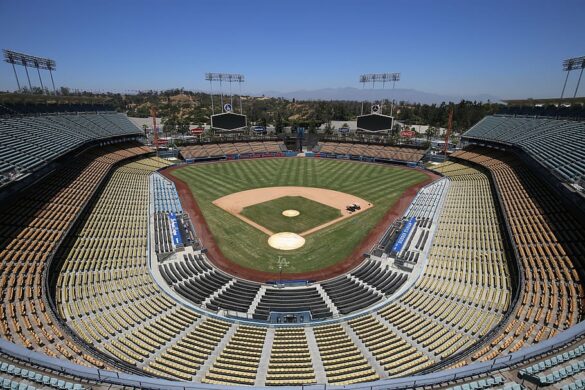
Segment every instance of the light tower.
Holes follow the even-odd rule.
[[[230,103],[233,108],[232,82],[238,83],[240,88],[240,114],[242,114],[241,84],[245,82],[245,78],[242,74],[220,73],[213,73],[209,72],[205,74],[205,80],[210,82],[210,86],[212,109],[212,114],[214,114],[213,91],[213,82],[219,82],[220,101],[223,110],[223,95],[222,84],[226,81],[229,85],[229,89]]]
[[[393,104],[391,104],[391,114],[390,116],[382,114],[382,105],[374,104],[371,106],[371,110],[369,114],[364,114],[364,101],[362,101],[361,115],[357,117],[357,129],[362,131],[379,133],[384,132],[389,133],[393,126]],[[376,74],[362,74],[359,78],[359,82],[362,83],[364,90],[366,85],[371,82],[372,84],[372,88],[375,88],[376,84],[382,84],[382,88],[384,88],[386,83],[392,82],[394,87],[395,83],[400,80],[400,73],[378,73]]]
[[[243,115],[242,102],[241,86],[245,79],[242,74],[218,73],[205,73],[205,80],[210,81],[210,90],[212,110],[211,121],[211,127],[214,129],[225,131],[241,130],[247,126],[247,119],[245,115]],[[240,114],[233,113],[233,104],[232,83],[239,83],[240,89],[240,93],[239,97],[240,103]],[[215,115],[215,107],[213,97],[213,82],[219,82],[219,89],[221,108],[221,113]],[[229,84],[229,92],[230,102],[225,104],[224,105],[222,85],[226,82]]]
[[[366,84],[372,83],[372,89],[374,89],[377,84],[382,84],[382,89],[384,89],[386,83],[392,82],[392,90],[394,90],[396,82],[400,80],[400,73],[386,73],[366,74],[362,74],[359,78],[359,82],[362,83],[362,89],[365,89]],[[362,106],[361,115],[364,115],[363,108],[364,110],[364,103],[362,100]],[[391,111],[390,115],[393,116],[393,104],[391,104]]]
[[[585,55],[580,57],[576,57],[564,60],[563,63],[563,71],[566,71],[567,73],[563,87],[559,103],[559,107],[562,102],[570,72],[574,70],[580,70],[580,72],[576,87],[574,93],[573,98],[575,98],[578,90],[585,65]]]
[[[52,74],[52,71],[56,70],[56,64],[54,60],[47,58],[39,57],[17,52],[11,50],[3,49],[4,57],[4,61],[12,65],[19,92],[21,88],[15,65],[24,66],[27,77],[29,88],[32,91],[32,84],[30,80],[30,76],[27,68],[30,66],[37,69],[37,71],[42,90],[45,90],[41,76],[40,70],[48,70],[50,75],[54,94],[56,90]]]

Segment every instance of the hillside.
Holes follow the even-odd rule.
[[[341,121],[353,120],[361,114],[362,102],[355,100],[338,101],[309,100],[301,101],[283,98],[243,96],[241,102],[243,113],[247,115],[249,122],[263,125],[270,124],[275,125],[277,129],[288,125],[301,125],[312,128],[332,120]],[[181,90],[158,91],[144,92],[133,95],[121,95],[111,96],[118,110],[127,111],[129,116],[145,117],[149,116],[149,110],[152,105],[158,106],[158,116],[165,119],[165,123],[181,127],[184,123],[199,124],[208,123],[211,112],[211,96],[205,93]],[[503,106],[502,104],[462,101],[456,104],[451,103],[431,104],[413,104],[399,101],[394,110],[395,118],[409,124],[426,124],[437,127],[446,127],[448,115],[449,105],[454,104],[454,128],[463,130],[470,127],[484,116],[499,111]],[[239,113],[240,101],[236,95],[233,101],[234,109]],[[385,114],[390,112],[390,102],[386,100],[382,102]],[[216,114],[221,106],[219,96],[214,95]],[[369,111],[369,103],[365,103],[365,110]],[[224,96],[224,103],[229,98]]]

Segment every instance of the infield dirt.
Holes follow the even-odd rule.
[[[207,251],[209,259],[218,267],[229,274],[246,279],[261,282],[269,280],[276,280],[280,277],[279,273],[255,270],[236,263],[224,256],[214,239],[210,229],[187,183],[171,174],[173,170],[184,168],[181,166],[175,166],[159,172],[175,183],[183,208],[190,216],[194,224],[198,236]],[[355,249],[344,260],[320,270],[296,273],[283,273],[282,276],[290,279],[325,280],[349,271],[359,265],[363,260],[363,255],[378,241],[389,225],[397,218],[401,217],[408,207],[419,190],[440,177],[429,171],[416,170],[426,175],[427,179],[408,188],[377,224]],[[361,162],[355,164],[367,164]]]
[[[280,187],[269,187],[252,189],[230,194],[215,200],[212,203],[261,231],[270,236],[279,232],[274,232],[244,216],[240,213],[244,208],[276,199],[287,196],[298,196],[315,201],[340,210],[342,216],[303,232],[299,235],[305,236],[358,214],[374,206],[365,200],[350,194],[323,188],[288,186],[282,186]],[[361,209],[353,212],[347,211],[346,206],[356,203],[360,205]]]

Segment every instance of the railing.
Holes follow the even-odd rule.
[[[472,364],[459,368],[438,372],[401,378],[385,379],[373,382],[345,386],[323,385],[292,386],[286,388],[305,389],[408,389],[416,387],[445,385],[474,376],[484,376],[497,371],[505,370],[527,361],[543,355],[552,353],[585,336],[585,320],[553,337],[544,341],[511,354],[484,362]],[[173,381],[117,372],[84,367],[62,359],[52,358],[37,352],[31,351],[0,338],[0,352],[10,356],[28,364],[38,366],[83,380],[116,385],[136,387],[146,389],[168,389],[173,390],[186,389],[220,389],[241,390],[241,386],[227,386],[211,385],[189,382]]]

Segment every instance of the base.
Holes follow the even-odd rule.
[[[288,217],[295,217],[301,214],[300,213],[298,210],[291,209],[287,209],[289,210],[284,210],[282,213],[283,216]]]

